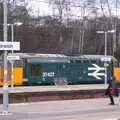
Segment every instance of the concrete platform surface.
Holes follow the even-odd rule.
[[[87,85],[74,85],[56,86],[23,86],[11,88],[10,86],[8,90],[9,92],[9,103],[15,103],[32,102],[47,101],[60,100],[64,100],[81,99],[97,98],[101,98],[105,97],[104,92],[105,94],[105,85],[103,84],[89,84]],[[0,96],[2,99],[3,95],[3,88],[0,88]],[[1,98],[0,101],[1,104],[3,102]]]
[[[20,87],[15,86],[14,88],[9,87],[9,93],[16,93],[31,92],[40,92],[55,91],[64,91],[79,90],[90,90],[97,89],[95,90],[100,89],[105,89],[105,85],[103,84],[89,84],[85,85],[84,84],[80,85],[68,85],[54,86],[56,85],[52,86],[54,85],[46,86],[18,86]],[[0,93],[2,93],[3,89],[4,88],[0,87]]]
[[[8,115],[4,115],[0,114],[0,120],[120,120],[120,106],[118,103],[118,98],[115,98],[116,105],[111,106],[111,105],[107,104],[109,103],[109,99],[107,98],[98,98],[100,99],[96,99],[74,100],[54,101],[46,102],[26,103],[14,104],[10,104],[8,108],[9,112],[9,114]],[[2,105],[0,105],[0,110],[2,113]]]

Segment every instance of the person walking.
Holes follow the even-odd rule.
[[[113,76],[113,79],[109,81],[109,84],[107,89],[106,90],[106,95],[108,95],[110,100],[110,105],[114,105],[115,104],[114,99],[114,95],[118,96],[116,95],[118,95],[118,91],[116,85],[114,78]]]

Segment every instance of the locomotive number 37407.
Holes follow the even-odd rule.
[[[55,73],[53,72],[43,72],[43,77],[54,77]]]

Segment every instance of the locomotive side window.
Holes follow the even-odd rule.
[[[30,75],[33,76],[41,76],[42,72],[42,66],[37,64],[32,64],[30,67]]]

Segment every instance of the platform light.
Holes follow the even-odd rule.
[[[104,52],[105,58],[107,55],[107,34],[110,33],[114,33],[116,31],[114,30],[110,30],[106,31],[96,31],[96,33],[101,34],[105,34],[105,35],[104,44],[105,42]],[[105,63],[104,64],[106,69],[105,70],[105,89],[107,86],[107,71],[106,62],[108,61],[104,61]]]

